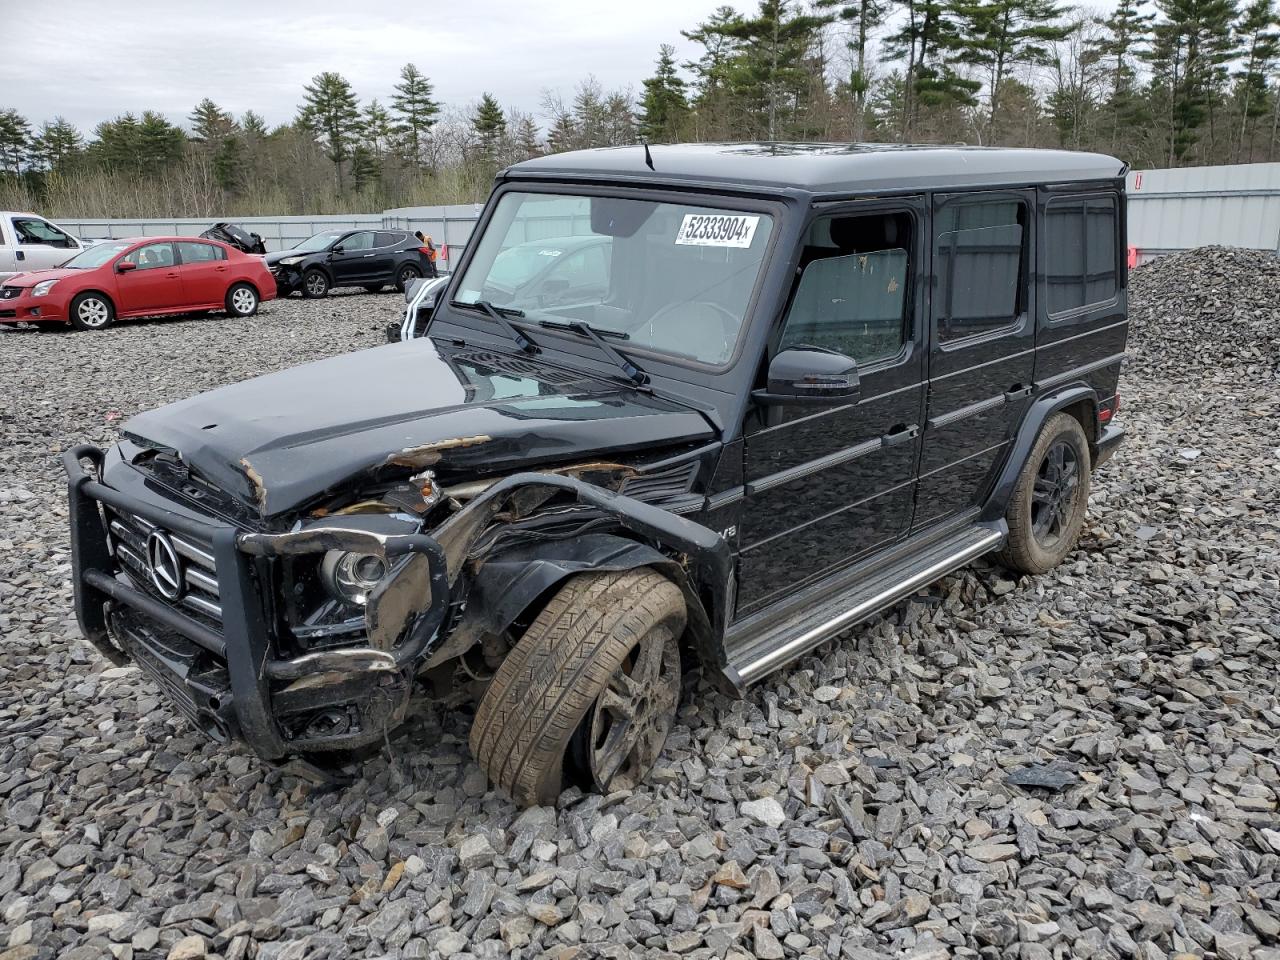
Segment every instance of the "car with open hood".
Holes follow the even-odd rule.
[[[321,758],[380,743],[408,714],[414,690],[444,699],[468,692],[478,703],[469,745],[486,774],[521,803],[549,803],[570,783],[608,792],[636,786],[658,758],[692,668],[736,694],[832,637],[986,554],[1020,572],[1044,573],[1076,549],[1093,473],[1120,444],[1118,377],[1127,334],[1123,163],[1107,156],[1057,151],[815,144],[735,144],[630,148],[562,154],[520,163],[501,173],[456,273],[438,285],[422,330],[413,299],[397,342],[234,384],[132,418],[111,450],[82,445],[67,451],[76,611],[83,634],[115,663],[134,659],[196,726],[218,740],[242,739],[263,759]]]

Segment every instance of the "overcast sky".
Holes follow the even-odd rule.
[[[0,108],[15,107],[37,126],[60,114],[88,133],[96,122],[128,111],[157,110],[183,124],[193,105],[206,95],[237,115],[254,108],[273,126],[294,118],[304,82],[323,70],[337,70],[352,83],[362,103],[375,96],[386,104],[402,64],[413,61],[434,82],[437,98],[447,105],[466,106],[488,90],[506,106],[537,114],[542,90],[559,88],[567,95],[590,72],[607,88],[632,85],[637,94],[662,42],[675,43],[683,58],[694,50],[679,34],[707,17],[723,0],[647,0],[623,3],[587,0],[429,0],[391,3],[380,0],[213,0],[128,0],[122,4],[97,0],[1,0],[5,55],[0,57]]]

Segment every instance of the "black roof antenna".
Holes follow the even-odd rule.
[[[644,148],[644,158],[646,164],[651,171],[655,170],[654,164],[648,147],[647,141],[642,140],[642,144]]]

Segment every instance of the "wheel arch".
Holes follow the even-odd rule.
[[[1099,435],[1097,415],[1099,400],[1097,393],[1092,387],[1082,384],[1063,387],[1035,399],[1021,421],[1003,466],[983,509],[981,519],[985,521],[994,520],[1004,516],[1020,473],[1044,426],[1053,415],[1064,411],[1079,421],[1089,443],[1091,457],[1096,460]]]
[[[97,287],[91,287],[78,291],[72,295],[68,302],[68,312],[77,299],[88,294],[95,294],[104,298],[108,303],[115,314],[119,317],[120,311],[113,295],[105,289]]]

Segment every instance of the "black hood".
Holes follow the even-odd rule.
[[[306,257],[314,255],[314,252],[309,253],[292,249],[277,251],[265,254],[264,259],[268,265],[273,265],[288,257]]]
[[[597,379],[530,359],[417,339],[342,355],[221,388],[136,416],[124,425],[125,435],[144,446],[176,450],[191,468],[212,483],[256,505],[264,517],[291,511],[357,478],[387,471],[431,467],[452,474],[480,475],[714,437],[715,432],[701,413],[607,380]]]

